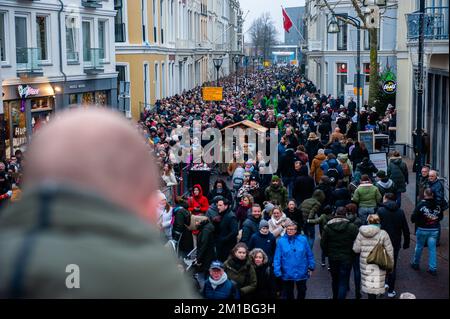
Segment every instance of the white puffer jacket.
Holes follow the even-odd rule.
[[[377,225],[369,225],[365,226],[360,226],[359,233],[353,245],[353,251],[356,253],[360,253],[361,287],[362,291],[369,294],[385,294],[385,281],[386,271],[379,268],[378,265],[372,264],[367,264],[367,257],[380,240],[388,254],[393,259],[393,249],[390,238],[386,231],[382,230]]]

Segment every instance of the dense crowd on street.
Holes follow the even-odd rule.
[[[234,76],[222,79],[223,102],[203,102],[200,87],[157,102],[155,108],[142,113],[139,128],[154,151],[161,169],[161,200],[159,225],[163,240],[171,244],[180,257],[180,267],[193,274],[193,282],[205,298],[217,299],[228,298],[254,299],[275,297],[292,299],[296,288],[296,298],[305,299],[308,280],[317,266],[313,251],[315,243],[321,247],[320,266],[327,267],[330,273],[332,298],[346,299],[352,271],[354,275],[354,294],[359,300],[364,292],[370,299],[385,294],[395,298],[396,265],[401,248],[408,249],[410,244],[410,232],[405,214],[401,207],[401,194],[405,192],[408,182],[408,168],[398,151],[389,152],[388,171],[378,170],[372,162],[365,144],[357,141],[358,125],[358,110],[354,100],[344,103],[343,97],[322,94],[312,82],[302,76],[296,67],[274,67],[238,76],[240,90],[236,91]],[[212,189],[204,189],[195,179],[186,193],[179,185],[187,183],[183,174],[196,166],[190,157],[182,164],[172,162],[171,147],[179,145],[181,139],[170,135],[174,128],[190,128],[194,120],[201,121],[202,128],[223,128],[247,119],[267,128],[276,128],[276,134],[267,133],[267,139],[278,139],[279,169],[273,174],[260,174],[264,161],[250,152],[235,150],[233,162],[220,171]],[[423,248],[428,245],[429,253],[428,273],[437,275],[436,246],[440,236],[440,221],[447,206],[443,186],[435,171],[424,166],[420,188],[421,200],[410,218],[416,225],[417,245],[411,267],[418,269]],[[362,129],[385,132],[396,125],[396,109],[388,104],[382,117],[373,106],[364,105],[359,112],[359,124]],[[382,265],[371,256],[380,249],[385,253],[389,265]],[[205,142],[192,139],[193,152]],[[316,243],[316,224],[320,233],[320,242]]]
[[[401,249],[410,249],[410,231],[402,204],[402,193],[406,193],[409,171],[398,150],[390,152],[386,171],[378,169],[371,160],[366,144],[358,141],[358,127],[383,133],[396,125],[396,109],[390,104],[381,113],[366,104],[358,111],[355,101],[324,94],[295,67],[273,67],[239,75],[237,91],[234,75],[220,80],[223,90],[223,101],[203,101],[201,87],[158,101],[153,109],[145,109],[137,126],[154,154],[159,167],[160,179],[158,218],[161,239],[177,253],[180,271],[185,272],[203,297],[210,299],[265,299],[269,298],[302,299],[307,298],[307,283],[317,267],[326,267],[330,274],[330,291],[333,299],[345,299],[352,288],[357,299],[367,296],[373,299],[385,294],[391,298],[395,297],[396,266]],[[202,130],[213,128],[222,129],[246,119],[269,129],[265,139],[277,141],[278,169],[270,174],[261,174],[267,164],[259,153],[253,154],[248,148],[236,146],[232,162],[225,165],[194,163],[192,154],[206,144],[193,137],[188,146],[193,150],[182,164],[174,160],[173,149],[186,147],[180,136],[171,134],[175,128],[185,128],[192,133],[193,121],[200,120]],[[419,272],[422,252],[426,246],[429,251],[427,270],[433,277],[437,275],[436,247],[439,243],[441,221],[448,206],[443,184],[435,170],[425,165],[421,170],[420,199],[410,218],[415,225],[416,245],[411,267]],[[0,216],[4,207],[20,200],[25,153],[19,150],[8,160],[0,163]],[[205,167],[216,176],[213,185],[202,186],[201,180],[187,180],[194,169]],[[320,246],[321,256],[314,256],[314,246]],[[350,287],[350,277],[353,273],[354,287]]]

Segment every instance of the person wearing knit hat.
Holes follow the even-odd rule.
[[[260,230],[265,227],[269,228],[269,224],[268,221],[267,221],[263,219],[259,224],[259,230]]]
[[[271,183],[265,190],[265,196],[267,200],[282,207],[282,209],[286,208],[288,196],[288,192],[286,188],[282,184],[281,180],[277,175],[273,175]]]

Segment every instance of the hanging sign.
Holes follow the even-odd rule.
[[[25,98],[26,98],[31,95],[39,95],[39,89],[32,88],[31,86],[25,86],[19,85],[18,88],[18,92],[20,97]]]
[[[392,94],[396,92],[396,86],[397,86],[396,82],[392,80],[387,80],[389,81],[385,81],[382,88],[383,88],[383,91],[387,94]]]

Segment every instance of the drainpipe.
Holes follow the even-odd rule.
[[[62,13],[64,10],[64,3],[61,1],[63,0],[58,0],[61,6],[59,11],[58,14],[58,20],[59,40],[59,47],[60,67],[60,71],[64,78],[64,84],[66,83],[67,79],[67,75],[64,73],[63,68],[63,60],[62,41],[62,37],[61,22]],[[55,104],[55,108],[56,110],[56,106]]]

